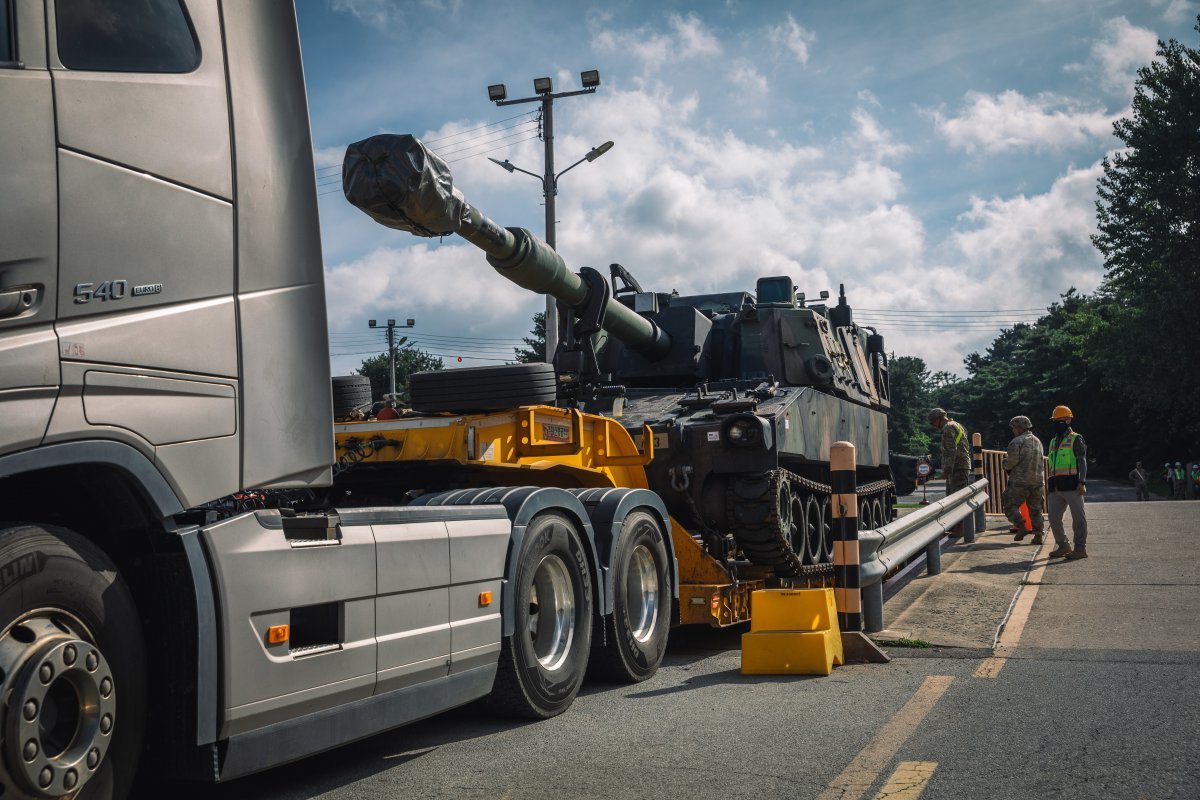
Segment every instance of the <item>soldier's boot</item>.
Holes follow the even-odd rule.
[[[1029,530],[1018,529],[1018,531],[1014,537],[1013,536],[1013,541],[1018,542],[1022,541],[1030,532]]]
[[[1048,554],[1048,558],[1069,557],[1073,551],[1069,544],[1065,543],[1061,544]]]
[[[1088,555],[1085,547],[1078,547],[1065,555],[1065,558],[1069,560],[1077,560],[1087,558]]]
[[[1044,542],[1043,534],[1039,532],[1035,532],[1031,541],[1032,545],[1040,545]]]

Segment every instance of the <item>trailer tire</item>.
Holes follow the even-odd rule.
[[[0,529],[0,666],[6,703],[3,715],[5,769],[0,770],[0,790],[4,797],[38,798],[68,795],[84,800],[120,800],[130,792],[141,748],[146,716],[146,665],[138,611],[127,585],[107,555],[88,540],[68,530],[50,526],[24,525]]]
[[[496,680],[486,704],[504,715],[543,720],[561,713],[571,705],[584,679],[590,649],[593,618],[593,585],[587,554],[574,524],[561,514],[550,512],[535,517],[525,530],[519,553],[514,586],[514,634],[503,639]]]
[[[614,553],[612,567],[614,582],[613,612],[605,618],[605,647],[594,654],[591,672],[597,677],[628,683],[641,682],[654,675],[664,656],[667,642],[672,598],[668,553],[660,523],[646,511],[633,511],[623,521]]]
[[[553,404],[557,395],[557,377],[552,364],[533,363],[419,372],[410,376],[409,389],[413,409],[422,412],[470,413],[503,410],[522,405]]]

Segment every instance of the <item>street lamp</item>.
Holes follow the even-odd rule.
[[[555,224],[555,198],[557,191],[557,179],[563,174],[584,161],[593,161],[612,147],[614,142],[609,141],[593,149],[583,158],[555,175],[554,168],[553,139],[553,99],[594,93],[600,84],[599,70],[587,70],[580,73],[582,89],[573,91],[554,93],[552,81],[549,77],[535,78],[533,82],[535,95],[530,97],[508,100],[505,84],[488,85],[488,96],[498,107],[529,102],[540,102],[542,106],[544,153],[544,174],[540,176],[511,164],[507,161],[491,160],[510,172],[518,171],[532,176],[542,181],[545,204],[545,240],[552,249],[556,249]],[[546,361],[551,362],[558,343],[559,317],[556,299],[548,296],[546,300]]]
[[[395,341],[395,329],[400,328],[413,328],[416,320],[409,318],[404,325],[397,325],[396,319],[388,319],[386,323],[389,357],[389,380],[390,394],[394,396],[396,392],[395,381],[395,360],[397,347],[407,342],[407,337],[401,337],[399,341]],[[368,319],[368,327],[374,330],[377,326],[377,319]]]

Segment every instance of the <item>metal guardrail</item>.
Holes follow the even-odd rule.
[[[862,595],[863,626],[868,633],[883,630],[883,597],[882,584],[885,576],[901,567],[913,557],[924,552],[929,574],[940,574],[941,539],[958,523],[963,523],[963,542],[974,543],[976,531],[983,531],[986,526],[984,507],[988,500],[989,480],[981,479],[946,497],[877,529],[860,531],[858,537],[860,564],[859,578]]]

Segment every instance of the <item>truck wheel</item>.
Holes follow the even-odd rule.
[[[541,362],[498,366],[442,370],[413,373],[408,381],[412,408],[421,412],[467,413],[503,410],[523,405],[554,404],[557,393],[557,377],[553,365]]]
[[[593,610],[592,581],[586,553],[574,525],[561,514],[549,513],[538,516],[527,528],[521,546],[514,587],[515,633],[503,640],[498,673],[488,704],[500,713],[534,719],[545,719],[561,713],[572,704],[584,677],[591,641]]]
[[[125,797],[134,776],[141,745],[146,707],[146,669],[139,617],[129,589],[108,557],[88,540],[63,528],[28,525],[0,529],[0,678],[5,704],[0,708],[4,769],[0,771],[0,797],[57,798],[67,795],[96,800]]]
[[[652,515],[643,511],[633,511],[623,521],[613,559],[614,589],[613,613],[605,618],[606,646],[593,655],[592,672],[599,677],[630,683],[644,681],[655,673],[665,653],[672,597],[668,553],[660,526]]]

